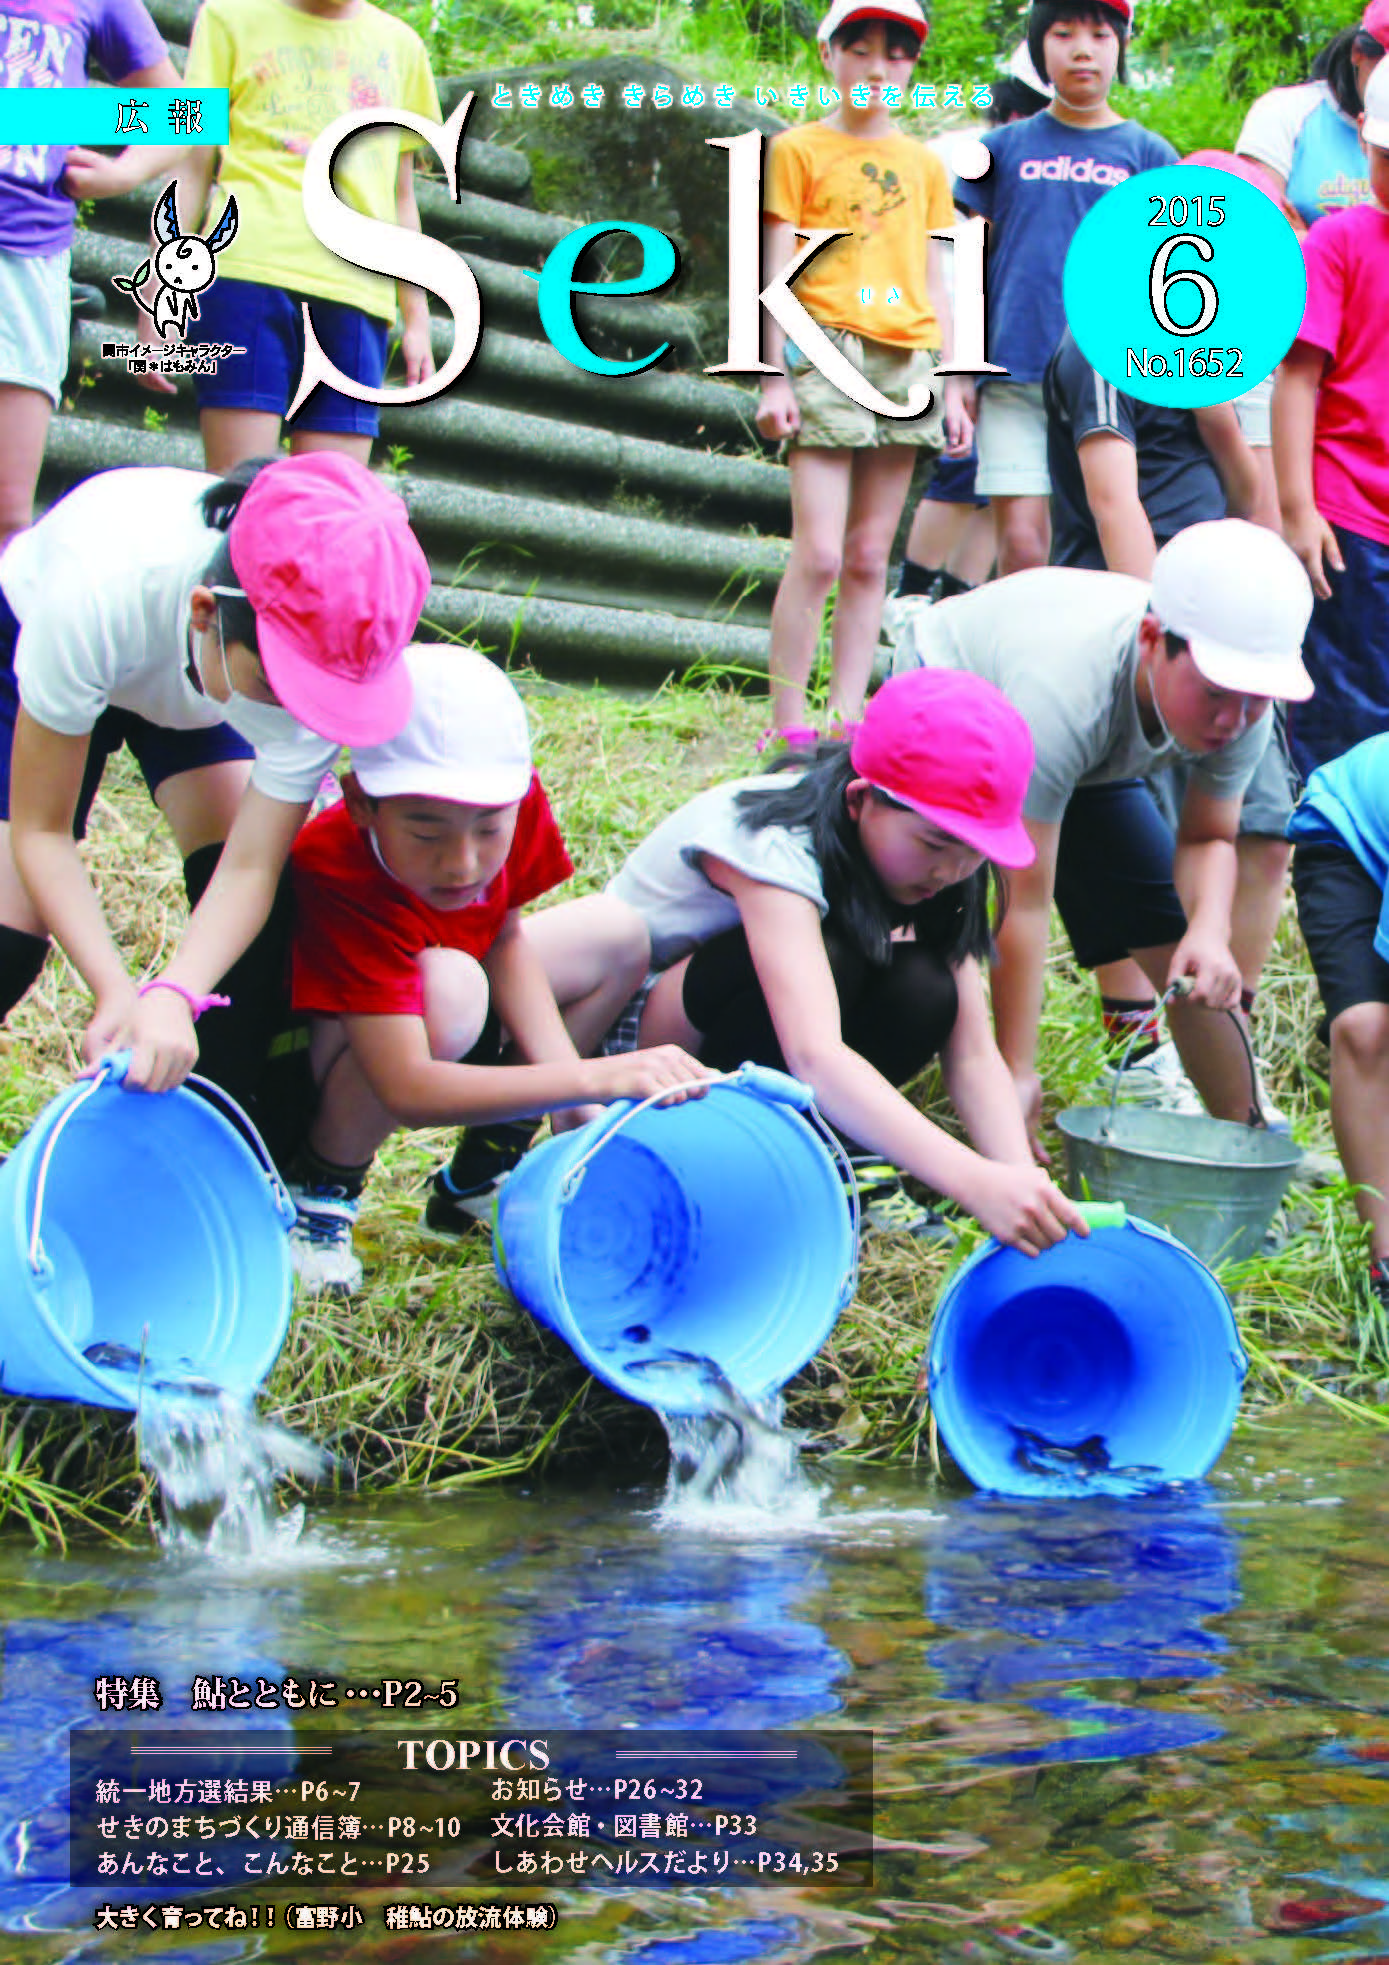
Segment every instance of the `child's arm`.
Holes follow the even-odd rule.
[[[1271,415],[1272,448],[1285,539],[1306,568],[1317,597],[1329,598],[1331,590],[1326,570],[1345,570],[1335,532],[1316,509],[1313,470],[1317,395],[1328,360],[1325,350],[1297,339],[1276,374]]]
[[[992,975],[992,1001],[999,1046],[1017,1088],[1034,1153],[1045,1165],[1047,1157],[1041,1144],[1042,1094],[1036,1067],[1036,1052],[1042,1007],[1060,825],[1025,822],[1037,852],[1033,864],[1010,875],[1009,905],[998,935],[998,960]]]
[[[476,1125],[543,1116],[573,1107],[600,1106],[620,1098],[643,1099],[665,1092],[671,1104],[701,1093],[704,1082],[714,1074],[674,1044],[616,1057],[560,1060],[534,1064],[484,1066],[434,1059],[422,1015],[348,1015],[341,1019],[352,1054],[376,1099],[397,1125],[410,1127]]]
[[[401,280],[396,283],[402,323],[401,351],[408,385],[426,381],[435,374],[427,293],[424,289]],[[414,152],[406,149],[400,155],[396,186],[396,212],[398,226],[418,232],[422,229],[414,185]]]
[[[990,1159],[1018,1166],[1032,1166],[1033,1158],[1016,1086],[994,1038],[980,964],[971,957],[955,970],[958,1004],[956,1024],[940,1056],[945,1089],[976,1150]]]
[[[1126,437],[1101,430],[1084,437],[1076,448],[1087,500],[1096,526],[1107,570],[1149,581],[1157,549],[1151,525],[1140,498],[1136,448]]]
[[[842,1038],[839,1000],[813,901],[753,879],[708,854],[700,863],[707,877],[737,901],[754,963],[788,1071],[812,1086],[822,1111],[832,1124],[955,1201],[1002,1241],[1032,1254],[1060,1240],[1070,1228],[1086,1232],[1082,1215],[1036,1166],[984,1158],[934,1125]]]
[[[964,378],[953,376],[943,383],[945,432],[947,439],[946,454],[955,457],[967,455],[973,441],[973,386]],[[927,243],[926,279],[928,293],[939,328],[941,340],[941,366],[949,365],[954,359],[953,316],[949,286],[945,276],[943,245],[938,239],[930,238]]]
[[[777,440],[793,435],[800,426],[800,415],[789,379],[783,373],[762,376],[760,404],[755,416],[756,427],[767,438]],[[762,280],[764,286],[774,280],[796,254],[796,234],[792,223],[764,215],[762,222]],[[783,363],[785,335],[779,323],[768,313],[763,320],[763,358],[777,369]]]
[[[1198,407],[1194,413],[1201,439],[1215,466],[1225,492],[1227,516],[1255,519],[1262,489],[1259,467],[1252,448],[1245,437],[1233,402]]]

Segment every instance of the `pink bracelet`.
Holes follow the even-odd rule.
[[[141,984],[137,993],[140,998],[155,989],[168,989],[178,994],[186,1001],[195,1022],[203,1012],[210,1009],[230,1006],[231,999],[227,996],[215,994],[199,996],[181,983],[168,978],[153,978]]]

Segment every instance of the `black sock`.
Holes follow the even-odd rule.
[[[939,579],[939,590],[937,598],[942,601],[973,590],[970,583],[963,580],[946,570],[941,572]]]
[[[49,944],[47,937],[33,935],[6,925],[0,925],[0,1019],[5,1018],[36,981],[43,967]]]
[[[539,1121],[532,1118],[509,1122],[501,1121],[470,1127],[461,1135],[448,1168],[444,1170],[444,1183],[456,1193],[466,1191],[512,1167],[529,1148],[539,1128]]]
[[[280,881],[267,921],[244,952],[215,986],[216,993],[230,997],[230,1006],[209,1013],[198,1023],[198,1073],[218,1085],[256,1118],[256,1101],[271,1044],[288,1019],[289,1001],[287,977],[293,926],[292,883],[287,869]],[[190,910],[197,906],[212,879],[223,849],[216,843],[190,853],[182,868]]]
[[[373,1161],[354,1166],[343,1166],[328,1161],[305,1142],[295,1152],[285,1175],[287,1182],[292,1185],[313,1188],[332,1188],[341,1190],[346,1199],[356,1199],[362,1192]]]
[[[907,557],[903,563],[897,589],[897,596],[929,595],[942,571],[935,567],[928,567]]]
[[[1150,1056],[1162,1041],[1161,1011],[1157,999],[1117,999],[1101,995],[1100,1005],[1105,1032],[1116,1061],[1132,1065]]]

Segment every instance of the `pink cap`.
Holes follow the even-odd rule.
[[[998,688],[969,672],[926,668],[909,671],[890,679],[871,700],[850,746],[851,763],[858,775],[1003,868],[1022,868],[1034,862],[1035,848],[1021,818],[1034,761],[1034,746],[1025,720]]]
[[[820,22],[817,31],[817,41],[825,45],[838,30],[855,22],[876,20],[896,22],[909,27],[918,37],[919,43],[924,43],[929,31],[927,19],[917,0],[835,0]]]
[[[1376,41],[1382,50],[1389,51],[1389,0],[1368,0],[1358,31]]]
[[[1182,159],[1183,164],[1218,169],[1239,177],[1261,191],[1282,208],[1283,202],[1276,179],[1266,167],[1254,159],[1231,152],[1214,149],[1199,149]]]
[[[356,460],[336,452],[313,452],[278,460],[262,470],[247,489],[230,526],[228,541],[233,568],[256,616],[257,644],[269,681],[281,703],[299,721],[322,737],[347,744],[381,742],[400,731],[411,711],[411,684],[403,658],[430,587],[428,563],[409,525],[405,504]]]

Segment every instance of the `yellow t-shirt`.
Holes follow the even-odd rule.
[[[191,85],[230,89],[229,143],[221,155],[211,212],[220,213],[223,193],[236,195],[239,218],[238,236],[218,258],[218,276],[270,285],[347,304],[394,322],[396,313],[395,282],[345,262],[317,241],[305,220],[301,199],[303,161],[316,137],[343,112],[382,104],[441,120],[438,99],[424,46],[412,29],[370,4],[344,21],[303,13],[281,0],[207,0],[195,22],[185,80]],[[337,158],[333,179],[339,198],[364,214],[394,223],[396,181],[400,154],[419,145],[412,132],[388,129],[356,138]]]
[[[945,169],[920,141],[894,133],[872,142],[814,123],[781,132],[771,143],[763,199],[764,213],[804,230],[839,229],[853,234],[826,247],[794,282],[793,292],[816,321],[881,343],[910,348],[940,347],[941,334],[926,288],[926,233],[953,225],[954,209]]]

